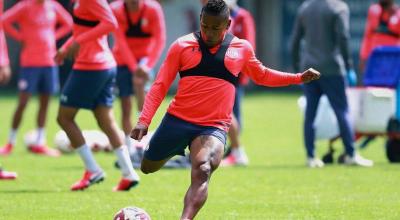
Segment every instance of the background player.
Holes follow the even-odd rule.
[[[63,128],[70,140],[72,146],[79,154],[85,165],[85,171],[82,179],[72,185],[71,190],[82,190],[92,185],[101,181],[105,178],[105,173],[96,162],[90,149],[85,142],[82,132],[75,121],[75,117],[80,109],[88,109],[92,111],[96,119],[99,126],[108,137],[117,157],[122,173],[122,178],[118,185],[114,188],[115,191],[128,190],[139,183],[139,177],[133,169],[128,150],[124,144],[122,135],[119,130],[115,121],[112,110],[113,95],[112,90],[115,80],[115,71],[116,63],[109,48],[106,36],[117,28],[117,22],[106,0],[79,0],[75,2],[73,12],[74,19],[73,36],[59,50],[55,58],[58,63],[62,63],[66,56],[76,57],[72,72],[71,72],[63,89],[60,99],[60,106],[57,119],[59,124]]]
[[[19,94],[19,98],[17,108],[13,116],[11,129],[9,135],[8,142],[4,147],[0,149],[0,155],[9,155],[16,143],[17,132],[21,122],[25,108],[32,94],[39,93],[39,109],[37,117],[37,137],[36,144],[27,147],[31,152],[51,156],[58,156],[59,152],[45,146],[46,142],[45,127],[48,107],[50,95],[58,92],[59,86],[58,69],[53,59],[56,52],[56,41],[70,32],[72,25],[72,21],[71,17],[65,9],[58,3],[52,0],[25,0],[18,3],[4,13],[2,20],[5,32],[21,43],[20,73],[18,82]],[[19,28],[14,28],[16,23]]]
[[[131,154],[135,152],[131,147],[131,139],[129,135],[133,127],[131,122],[132,102],[131,96],[135,90],[137,104],[137,110],[139,114],[142,110],[145,96],[145,87],[153,77],[153,69],[159,58],[165,46],[166,35],[164,15],[161,6],[157,1],[151,0],[117,0],[110,5],[118,22],[118,28],[115,32],[116,40],[116,44],[113,49],[113,53],[118,65],[116,82],[121,100],[122,120],[122,126],[126,136],[125,142]]]

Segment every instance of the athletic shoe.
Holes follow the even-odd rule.
[[[12,180],[17,178],[17,173],[15,172],[5,171],[1,169],[0,170],[0,180]]]
[[[247,166],[249,162],[247,155],[244,149],[244,147],[239,146],[239,147],[231,149],[231,153],[224,159],[222,160],[221,165],[222,166]]]
[[[315,158],[308,158],[307,161],[307,166],[311,168],[322,168],[324,165],[323,161],[319,160],[321,159]]]
[[[118,184],[118,185],[113,188],[113,191],[128,191],[133,187],[137,186],[139,183],[139,181],[127,179],[126,178],[122,178]]]
[[[360,154],[355,153],[353,157],[351,157],[347,155],[344,158],[344,164],[347,165],[356,165],[366,167],[371,167],[373,166],[373,162],[374,161],[363,158]]]
[[[32,153],[42,155],[53,157],[59,157],[61,154],[58,150],[50,148],[44,145],[30,145],[32,146],[28,146],[28,150]]]
[[[72,191],[83,190],[96,183],[99,183],[104,180],[105,176],[105,174],[103,171],[99,171],[95,173],[93,173],[91,172],[86,170],[84,174],[82,179],[72,185],[71,188]]]
[[[0,149],[0,155],[6,156],[10,154],[12,152],[13,146],[11,143],[8,143],[1,148]]]

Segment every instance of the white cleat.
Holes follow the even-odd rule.
[[[347,165],[356,165],[366,167],[372,167],[373,165],[373,161],[364,158],[360,155],[356,153],[355,153],[353,157],[351,157],[347,155],[345,155],[344,160],[344,164]]]
[[[317,158],[308,158],[307,161],[307,166],[311,168],[322,168],[324,165],[323,161]]]

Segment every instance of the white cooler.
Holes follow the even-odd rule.
[[[374,134],[379,133],[386,133],[386,128],[389,118],[395,114],[395,90],[387,88],[369,87],[365,87],[361,88],[349,88],[346,90],[349,106],[350,116],[351,122],[356,132],[361,133],[370,133]],[[315,137],[322,140],[329,139],[339,136],[339,130],[336,118],[332,108],[326,96],[324,94],[320,100],[316,117],[314,123],[314,127],[316,131]],[[304,114],[306,104],[306,100],[304,96],[299,98],[298,103],[301,110]]]

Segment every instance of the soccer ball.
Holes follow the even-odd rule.
[[[57,132],[54,139],[54,143],[57,149],[64,153],[71,153],[73,152],[73,148],[71,146],[70,141],[66,134],[63,130]]]
[[[140,208],[130,206],[132,207],[126,207],[118,211],[114,217],[114,220],[151,220],[151,219],[149,215],[146,211]]]

